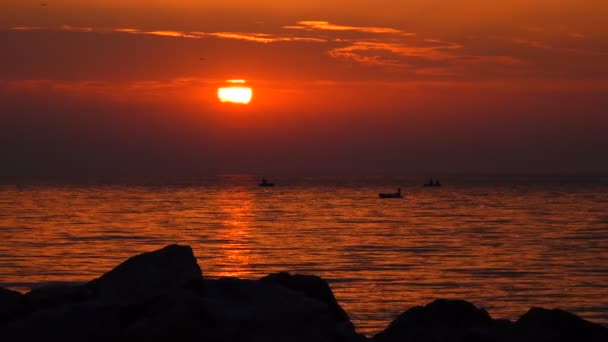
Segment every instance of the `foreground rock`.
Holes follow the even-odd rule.
[[[550,310],[539,308],[532,308],[516,322],[512,340],[524,342],[575,341],[608,341],[608,329],[602,326],[586,321],[575,315],[558,309]]]
[[[9,319],[22,312],[25,311],[25,305],[23,297],[21,293],[14,291],[8,289],[0,288],[0,321]]]
[[[282,272],[269,275],[261,279],[262,281],[274,283],[294,291],[301,293],[306,296],[316,299],[326,304],[333,313],[336,320],[345,322],[349,322],[349,318],[345,311],[339,305],[328,283],[319,277],[310,275],[292,275],[286,272]]]
[[[469,302],[458,300],[437,300],[427,305],[415,307],[405,312],[392,322],[387,329],[375,336],[374,340],[380,342],[557,342],[576,341],[595,342],[608,341],[608,328],[586,321],[575,315],[560,310],[532,309],[515,323],[505,320],[493,320],[486,311],[478,308]]]
[[[485,310],[476,308],[473,304],[460,300],[437,300],[427,305],[415,307],[403,313],[392,322],[386,330],[375,336],[375,341],[387,342],[398,341],[402,342],[417,341],[495,341],[501,333],[505,333],[511,328],[511,323],[507,321],[494,321]]]
[[[132,257],[99,278],[85,284],[57,284],[35,289],[24,295],[0,287],[0,341],[104,341],[125,340],[234,341],[281,341],[360,342],[368,339],[357,333],[346,312],[341,308],[326,281],[318,277],[283,273],[272,274],[259,280],[242,280],[234,278],[204,279],[190,247],[171,245],[159,250]],[[583,320],[576,316],[559,310],[533,309],[516,322],[492,319],[487,312],[465,301],[449,300],[438,300],[425,306],[415,307],[403,313],[384,331],[373,337],[378,342],[409,342],[494,341],[498,342],[533,341],[608,341],[608,329]]]
[[[33,290],[24,295],[3,288],[0,295],[0,341],[31,341],[48,340],[71,341],[106,341],[128,339],[161,339],[191,341],[358,341],[366,339],[356,333],[348,317],[336,301],[327,283],[318,277],[282,274],[272,275],[262,280],[247,280],[231,279],[205,280],[189,246],[171,245],[157,251],[138,255],[129,259],[99,278],[82,285],[52,285]]]
[[[299,291],[267,279],[259,280],[242,280],[231,278],[206,281],[207,296],[213,320],[224,327],[224,331],[230,331],[234,333],[225,340],[234,341],[357,341],[366,340],[363,336],[357,335],[348,317],[336,316],[336,306],[306,294],[310,289]],[[327,285],[322,279],[316,278]]]
[[[170,245],[155,252],[141,254],[129,259],[101,277],[92,281],[86,285],[87,290],[98,299],[107,303],[126,304],[147,300],[158,296],[178,290],[189,285],[202,284],[203,277],[192,250],[189,246]]]

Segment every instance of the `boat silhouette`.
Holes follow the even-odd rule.
[[[426,187],[438,187],[442,186],[439,180],[435,180],[435,182],[434,183],[432,177],[427,184],[426,182],[424,185]]]
[[[262,182],[258,184],[258,186],[263,187],[274,187],[275,185],[274,183],[270,183],[264,178],[260,181]]]
[[[385,199],[390,198],[402,198],[401,190],[402,189],[398,188],[396,193],[379,193],[379,198]]]

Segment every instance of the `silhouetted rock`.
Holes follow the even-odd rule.
[[[160,250],[132,257],[101,277],[83,285],[50,285],[35,289],[24,295],[0,287],[0,341],[56,341],[170,340],[218,342],[284,342],[362,342],[368,339],[357,333],[348,316],[337,302],[327,282],[319,277],[284,273],[271,274],[259,280],[242,280],[234,278],[204,279],[190,248],[186,246],[171,245]],[[532,309],[515,324],[505,320],[494,320],[483,310],[466,301],[456,300],[437,300],[427,305],[415,307],[403,313],[384,331],[375,336],[375,340],[381,342],[516,342],[608,341],[607,329],[560,310]]]
[[[120,312],[118,308],[86,303],[79,303],[56,306],[51,309],[44,309],[33,312],[21,319],[11,321],[4,327],[0,329],[0,341],[94,341],[108,341],[117,336],[120,329]]]
[[[179,291],[174,293],[164,295],[151,302],[132,306],[127,311],[123,311],[122,324],[124,329],[120,337],[137,340],[151,340],[162,339],[173,340],[179,334],[179,341],[213,341],[219,339],[212,336],[215,327],[207,317],[206,302],[203,298],[190,291]]]
[[[553,342],[580,341],[593,342],[608,341],[608,328],[587,321],[573,314],[557,309],[550,310],[539,308],[532,308],[515,323],[515,329],[514,334],[511,338],[510,341],[533,342]]]
[[[207,297],[210,301],[208,306],[209,310],[209,315],[214,321],[223,322],[229,330],[238,332],[235,339],[241,341],[361,341],[363,337],[355,333],[354,327],[350,321],[341,317],[336,317],[336,309],[332,303],[307,295],[301,291],[297,291],[270,280],[242,280],[230,278],[215,280],[207,280]],[[333,298],[333,292],[328,294]]]
[[[91,298],[92,294],[88,289],[81,285],[67,284],[52,284],[32,289],[32,290],[24,295],[24,299],[31,310],[43,309],[58,305],[62,305],[84,301]]]
[[[193,254],[192,249],[188,246],[170,245],[156,251],[145,253],[132,257],[101,277],[90,282],[86,286],[98,299],[110,303],[126,303],[144,300],[164,294],[202,280],[202,273]]]
[[[485,310],[476,308],[473,304],[460,300],[447,300],[441,299],[433,302],[423,307],[419,306],[410,309],[399,316],[390,324],[388,328],[374,337],[375,341],[390,342],[421,342],[492,341],[496,340],[493,331],[495,323]]]
[[[25,307],[23,297],[21,293],[0,287],[0,323],[1,325],[3,320],[10,318],[24,311]]]
[[[301,293],[307,296],[318,300],[328,305],[331,310],[335,313],[337,320],[349,321],[349,317],[338,303],[330,287],[326,281],[319,277],[311,275],[301,275],[297,274],[293,275],[286,272],[277,273],[271,274],[261,279],[263,281],[275,283],[287,288]]]

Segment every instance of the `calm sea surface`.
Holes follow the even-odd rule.
[[[541,182],[518,179],[479,182],[455,181],[441,188],[422,188],[418,182],[406,180],[374,181],[279,180],[276,188],[257,188],[258,179],[248,176],[228,176],[189,185],[172,186],[0,186],[0,286],[25,290],[43,282],[86,281],[100,275],[130,256],[174,243],[191,244],[206,277],[234,276],[244,278],[257,278],[272,272],[287,271],[319,275],[328,280],[339,301],[351,316],[360,331],[369,334],[380,330],[399,313],[415,305],[424,304],[438,297],[467,299],[485,308],[496,318],[516,318],[532,306],[559,307],[576,313],[595,322],[608,324],[608,181],[588,182],[564,180]],[[379,200],[376,193],[393,191],[398,186],[402,187],[405,199]]]

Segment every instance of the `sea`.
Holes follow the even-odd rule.
[[[43,284],[85,282],[101,275],[131,256],[175,243],[191,245],[206,278],[233,277],[253,279],[278,271],[317,275],[327,280],[339,302],[351,317],[359,332],[371,335],[382,330],[400,313],[414,306],[423,305],[437,298],[466,299],[485,309],[495,318],[516,319],[532,307],[559,308],[573,312],[593,322],[608,325],[608,176],[528,176],[456,177],[441,179],[442,187],[423,187],[426,179],[402,177],[365,177],[349,179],[315,178],[273,178],[276,187],[257,187],[261,177],[253,175],[222,175],[183,182],[149,183],[89,183],[85,184],[45,183],[7,184],[0,186],[0,286],[25,291]],[[400,187],[404,198],[379,199],[378,192],[395,192]]]

